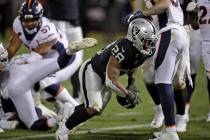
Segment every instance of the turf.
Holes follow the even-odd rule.
[[[149,124],[154,114],[153,103],[148,93],[147,92],[141,77],[140,71],[138,71],[137,80],[137,86],[140,91],[140,95],[143,102],[134,108],[136,109],[129,110],[122,107],[116,102],[115,98],[115,94],[113,94],[111,100],[106,108],[102,114],[93,118],[88,121],[83,125],[77,128],[77,132],[69,137],[72,140],[147,140],[151,137],[153,132],[159,130],[154,130],[149,127]],[[196,89],[193,98],[190,112],[190,116],[191,120],[188,126],[188,131],[185,133],[180,135],[181,140],[210,140],[210,123],[206,123],[205,119],[207,115],[209,106],[206,82],[206,78],[204,72],[203,66],[202,64],[200,70],[196,82],[197,80]],[[19,140],[17,139],[38,140],[49,140],[54,139],[53,133],[54,133],[56,129],[52,129],[48,131],[44,132],[38,131],[31,131],[18,128],[19,129],[13,130],[9,130],[4,133],[0,133],[0,140],[8,139]],[[93,55],[99,49],[104,46],[104,43],[100,43],[96,48],[90,49],[85,51],[85,59],[86,59]],[[63,82],[67,88],[71,91],[71,87],[69,81]],[[120,80],[125,83],[126,81],[126,77],[124,77]],[[26,50],[21,50],[20,53],[24,51]]]

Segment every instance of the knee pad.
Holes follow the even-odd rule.
[[[184,89],[186,86],[186,79],[185,74],[181,74],[177,73],[174,78],[173,81],[173,83],[174,89],[180,90],[178,89]]]
[[[186,83],[184,82],[179,82],[174,84],[173,83],[174,89],[178,90],[183,89],[186,87]]]

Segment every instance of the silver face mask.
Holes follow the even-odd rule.
[[[0,43],[0,64],[3,65],[7,65],[8,61],[8,53],[6,49],[4,48],[2,43]]]

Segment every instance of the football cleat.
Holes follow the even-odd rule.
[[[155,115],[151,123],[151,128],[152,128],[156,129],[161,127],[163,125],[164,117],[162,110],[160,110],[156,109]]]
[[[159,132],[156,138],[148,139],[151,140],[179,140],[179,137],[176,131],[166,131],[166,129],[164,129],[160,132]]]
[[[189,119],[189,114],[187,113],[185,113],[184,117],[187,123],[188,121],[189,123],[190,117]]]
[[[19,123],[19,122],[15,120],[13,121],[4,120],[0,120],[0,128],[10,130],[15,129]]]
[[[0,133],[3,133],[4,131],[1,127],[0,129]]]
[[[68,55],[69,54],[79,51],[83,49],[90,48],[95,46],[99,43],[98,42],[95,38],[84,38],[80,41],[75,41],[71,43],[70,44],[67,50]]]
[[[186,132],[187,124],[187,120],[185,119],[185,115],[176,115],[175,122],[176,120],[176,128],[177,132]]]
[[[73,114],[74,110],[74,106],[72,106],[69,102],[65,102],[67,103],[64,103],[63,108],[63,115],[61,119],[61,122],[65,122],[68,118],[69,117]]]
[[[74,108],[70,103],[66,102],[65,104],[64,102],[62,113],[63,111],[63,115],[62,117],[59,121],[59,127],[55,134],[56,138],[56,140],[68,140],[68,134],[70,130],[67,130],[66,126],[65,128],[65,123],[67,120],[69,116],[72,116],[70,115],[74,112]]]
[[[56,118],[57,117],[56,113],[48,108],[42,104],[41,103],[36,106],[36,107],[40,109],[42,112],[42,116],[44,116],[48,118],[53,118],[51,117]]]
[[[205,121],[210,122],[210,113],[209,111],[207,118],[207,120]]]
[[[63,134],[58,131],[60,130],[57,130],[55,134],[56,138],[56,140],[68,140],[68,134]]]

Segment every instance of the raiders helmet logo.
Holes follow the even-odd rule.
[[[137,34],[141,31],[140,30],[138,27],[134,26],[133,25],[132,32],[132,36],[133,40],[137,40],[136,39]]]

